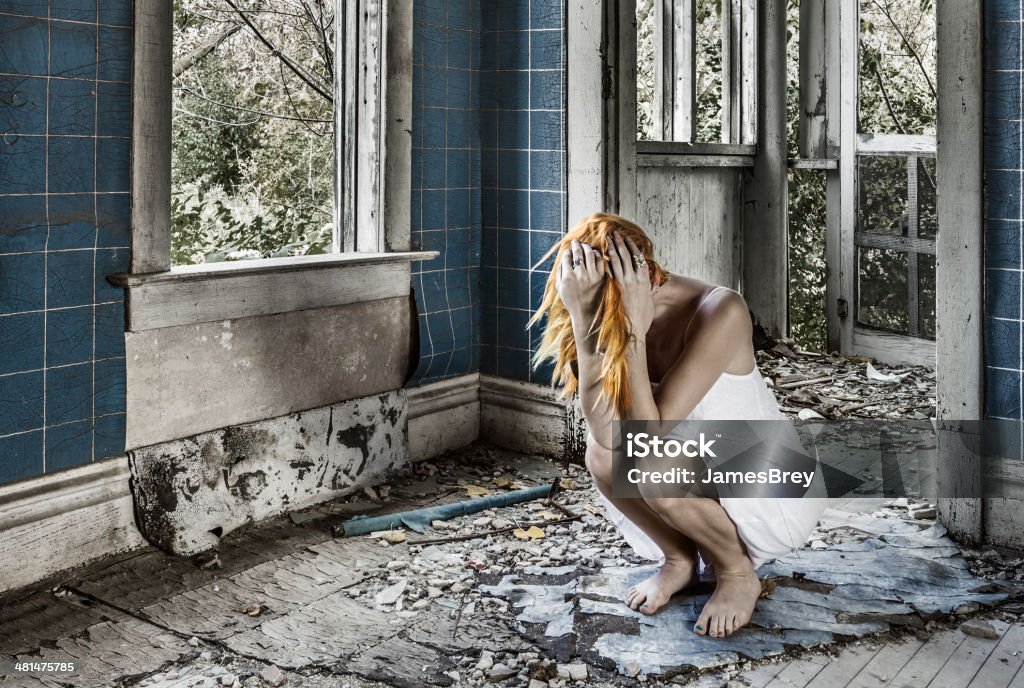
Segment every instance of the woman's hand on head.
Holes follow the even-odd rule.
[[[621,284],[624,308],[632,328],[632,334],[640,341],[644,340],[653,320],[654,312],[653,291],[650,279],[649,268],[641,252],[632,240],[618,233],[614,233],[609,254],[610,269],[615,280]]]
[[[574,239],[570,248],[563,251],[560,260],[556,284],[557,292],[569,314],[571,319],[589,322],[596,315],[600,302],[605,274],[605,258],[589,244],[582,244]]]

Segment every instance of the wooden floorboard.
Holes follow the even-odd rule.
[[[812,656],[791,661],[770,683],[766,684],[766,688],[805,688],[823,669],[830,660],[819,656]]]
[[[890,684],[891,688],[919,688],[928,684],[938,673],[964,640],[965,636],[960,631],[946,631],[935,633],[901,669],[895,676]]]
[[[743,674],[744,681],[748,681],[751,688],[764,688],[790,663],[786,661],[783,661],[774,663],[762,665],[751,671]]]
[[[823,668],[811,682],[807,684],[807,688],[835,688],[845,686],[879,653],[878,648],[872,648],[862,645],[852,645],[841,652],[838,657]]]
[[[900,670],[918,651],[924,643],[916,639],[909,639],[904,641],[892,642],[882,647],[874,656],[849,683],[845,684],[845,688],[875,688],[880,685],[887,685]]]
[[[967,688],[1007,688],[1018,673],[1024,661],[1024,626],[1010,626],[1005,632],[992,653],[988,657],[970,684]]]
[[[927,684],[928,688],[964,688],[975,678],[985,661],[995,648],[997,641],[970,636],[966,636],[964,640],[931,682]],[[1001,630],[1005,630],[1004,624]]]

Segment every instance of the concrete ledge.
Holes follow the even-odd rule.
[[[57,473],[0,487],[0,591],[21,587],[56,573],[82,565],[103,556],[142,547],[146,544],[134,524],[132,499],[129,487],[130,475],[126,458],[122,456]]]
[[[465,446],[476,440],[480,434],[480,376],[477,372],[407,389],[409,408],[409,444],[410,458],[414,461],[426,460]]]
[[[226,428],[129,452],[138,526],[149,542],[173,554],[190,555],[216,546],[220,537],[248,523],[353,492],[408,461],[407,420],[407,397],[403,389],[253,423]]]
[[[410,296],[331,307],[127,333],[127,449],[133,449],[188,437],[205,432],[271,418],[399,388],[403,383],[409,362]]]

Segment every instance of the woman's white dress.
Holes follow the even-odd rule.
[[[800,498],[721,498],[720,503],[736,526],[738,534],[746,547],[755,569],[764,563],[787,554],[805,543],[827,505],[820,469],[812,482],[811,496]],[[746,375],[722,374],[689,415],[686,420],[788,420],[780,410],[776,399],[756,367]],[[598,490],[597,495],[608,517],[618,528],[627,542],[639,556],[653,561],[664,558],[659,547]]]

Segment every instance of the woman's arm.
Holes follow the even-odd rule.
[[[597,351],[597,332],[589,333],[589,327],[594,316],[582,313],[578,318],[571,316],[577,352],[577,365],[578,391],[580,403],[587,426],[595,441],[602,447],[610,449],[612,445],[612,424],[616,417],[614,409],[610,401],[601,395],[602,385],[599,379],[602,361],[602,357]]]
[[[629,381],[633,402],[628,417],[635,420],[676,421],[685,420],[719,377],[736,358],[738,346],[744,346],[751,338],[751,324],[745,303],[740,295],[728,289],[707,304],[713,307],[705,314],[695,314],[695,318],[703,322],[691,338],[687,340],[682,354],[666,373],[655,394],[652,390],[647,363],[645,338],[653,317],[653,302],[647,266],[636,267],[632,257],[640,252],[632,241],[616,236],[614,244],[616,251],[610,258],[613,275],[622,285],[626,312],[630,320],[635,340],[630,347],[628,359]]]

